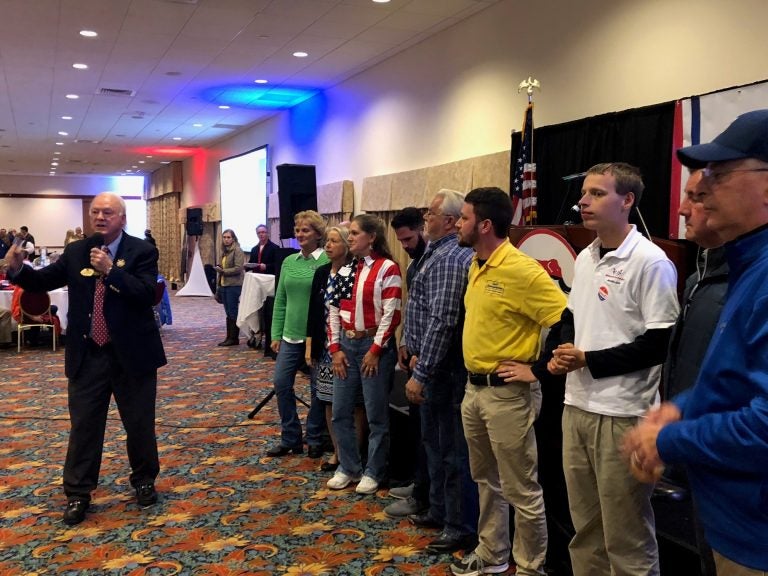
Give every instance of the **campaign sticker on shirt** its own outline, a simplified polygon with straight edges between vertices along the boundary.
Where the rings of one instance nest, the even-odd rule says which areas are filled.
[[[352,271],[350,266],[349,265],[345,265],[338,270],[338,274],[343,277],[348,277],[351,273]]]
[[[499,296],[503,296],[504,292],[504,284],[500,282],[496,281],[490,281],[486,283],[485,289],[485,293],[490,295]]]
[[[598,290],[598,297],[600,301],[604,301],[607,300],[609,293],[608,288],[605,286],[600,286]]]

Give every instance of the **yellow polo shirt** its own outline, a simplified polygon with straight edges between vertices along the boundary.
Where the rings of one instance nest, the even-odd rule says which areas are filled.
[[[566,297],[536,260],[522,253],[509,242],[504,242],[491,255],[483,267],[479,268],[476,255],[470,266],[465,302],[466,314],[463,332],[463,349],[465,365],[469,371],[479,373],[492,373],[502,360],[511,359],[523,362],[533,362],[538,356],[541,327],[550,327],[559,320],[566,305]]]

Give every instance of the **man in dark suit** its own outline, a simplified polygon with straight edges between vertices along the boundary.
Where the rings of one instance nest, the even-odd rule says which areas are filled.
[[[276,264],[279,246],[270,240],[269,231],[266,225],[261,224],[255,229],[260,243],[251,249],[249,260],[244,267],[249,271],[257,273],[275,275],[276,271]],[[252,335],[248,342],[249,346],[255,349],[261,349],[261,335],[270,333],[272,307],[274,302],[274,297],[268,297],[259,312],[261,331],[257,334]],[[269,336],[267,336],[264,348],[266,356],[274,357],[274,353],[269,349]]]
[[[29,291],[48,291],[67,284],[69,292],[68,331],[65,361],[71,428],[62,484],[68,501],[62,520],[69,525],[79,524],[85,518],[92,492],[97,487],[110,396],[114,395],[127,436],[127,450],[132,471],[129,479],[137,494],[137,502],[143,507],[151,506],[158,500],[154,482],[159,472],[159,462],[155,432],[155,410],[157,369],[167,362],[152,310],[157,276],[157,249],[148,243],[123,232],[126,221],[125,202],[119,197],[109,192],[94,197],[90,212],[94,233],[90,238],[70,243],[56,262],[38,271],[22,264],[22,252],[15,245],[6,256],[12,281]]]
[[[249,270],[256,273],[269,274],[275,275],[275,267],[278,245],[270,240],[268,228],[264,224],[257,226],[256,231],[260,243],[251,249],[249,260],[245,267]]]

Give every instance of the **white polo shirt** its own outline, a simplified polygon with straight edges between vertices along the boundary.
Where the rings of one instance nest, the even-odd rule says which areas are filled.
[[[639,335],[650,329],[668,328],[675,323],[679,309],[676,290],[677,274],[674,266],[661,249],[645,238],[632,226],[630,232],[619,247],[600,258],[600,242],[599,237],[580,253],[576,259],[573,284],[567,305],[574,315],[576,348],[586,351],[601,350],[632,342]],[[649,408],[656,395],[662,367],[658,365],[650,368],[616,376],[594,379],[587,367],[568,373],[566,382],[565,403],[589,412],[611,416],[640,416]]]

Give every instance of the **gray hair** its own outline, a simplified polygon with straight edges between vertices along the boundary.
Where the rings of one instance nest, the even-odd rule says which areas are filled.
[[[454,190],[448,189],[441,189],[435,194],[435,198],[442,198],[443,200],[441,207],[442,215],[451,216],[458,219],[464,203],[464,194]]]

